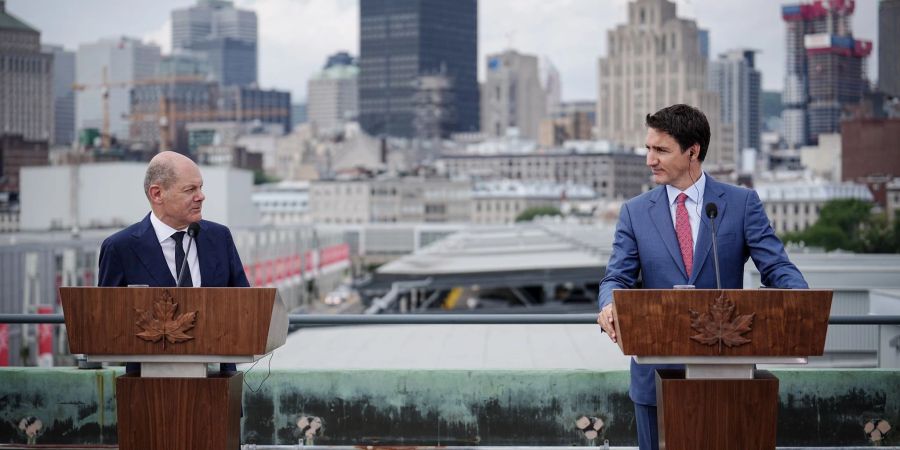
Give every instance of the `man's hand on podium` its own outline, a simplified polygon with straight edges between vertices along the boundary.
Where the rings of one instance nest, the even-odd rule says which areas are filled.
[[[613,315],[614,305],[610,304],[602,309],[598,316],[597,322],[601,327],[609,336],[613,343],[617,342],[617,338],[614,325],[614,320]]]

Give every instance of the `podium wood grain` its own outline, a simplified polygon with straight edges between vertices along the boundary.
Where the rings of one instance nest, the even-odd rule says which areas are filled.
[[[239,373],[213,375],[207,378],[143,378],[127,374],[116,379],[118,431],[118,445],[121,450],[232,450],[240,447],[240,415],[243,375]]]
[[[665,290],[633,289],[635,290],[614,290],[615,324],[619,345],[625,355],[650,356],[814,356],[823,354],[831,303],[832,292],[827,290],[789,290],[771,289],[749,290]],[[690,309],[704,314],[722,292],[735,304],[735,315],[755,313],[751,331],[742,335],[751,339],[752,343],[730,348],[724,346],[721,354],[717,345],[708,346],[689,339],[698,332],[691,328]]]
[[[66,320],[70,352],[92,355],[154,355],[159,354],[182,355],[261,355],[266,353],[267,339],[276,293],[274,288],[59,288]],[[154,303],[163,301],[165,292],[169,292],[177,305],[175,316],[191,311],[199,311],[193,328],[187,332],[194,339],[175,344],[146,341],[136,337],[139,330],[136,324],[138,317],[135,308],[152,311]]]
[[[774,450],[776,443],[779,380],[767,371],[757,371],[753,380],[723,379],[686,380],[683,370],[658,370],[656,378],[658,395],[657,403],[660,449],[671,450]]]

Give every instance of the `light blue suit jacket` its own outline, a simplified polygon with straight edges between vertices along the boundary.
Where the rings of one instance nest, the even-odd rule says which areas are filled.
[[[743,269],[748,258],[752,258],[761,275],[762,282],[766,287],[785,288],[809,288],[806,282],[794,264],[789,261],[782,244],[773,231],[757,193],[752,190],[718,182],[707,174],[707,178],[701,213],[701,222],[696,244],[691,278],[687,276],[674,228],[665,186],[660,186],[628,201],[622,207],[615,234],[612,253],[599,289],[599,304],[601,309],[613,301],[613,289],[628,289],[640,287],[654,289],[669,289],[676,285],[690,284],[699,289],[716,289],[715,271],[709,220],[705,215],[705,205],[712,201],[718,206],[717,235],[722,289],[743,289]],[[637,404],[656,405],[655,368],[681,368],[681,365],[640,365],[631,360],[630,398]]]

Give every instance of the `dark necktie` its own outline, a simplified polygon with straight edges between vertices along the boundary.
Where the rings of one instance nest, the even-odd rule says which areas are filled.
[[[171,236],[175,241],[175,253],[176,277],[177,277],[185,258],[185,252],[183,246],[183,239],[186,233],[185,231],[178,231]],[[193,283],[189,266],[186,266],[182,278],[181,286],[186,287],[193,287]]]
[[[685,193],[680,193],[677,198],[676,215],[676,232],[686,271],[689,279],[692,273],[693,257],[693,244],[692,231],[689,216],[685,204],[688,197]]]

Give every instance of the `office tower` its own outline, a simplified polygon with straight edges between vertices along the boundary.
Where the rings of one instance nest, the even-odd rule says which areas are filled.
[[[6,11],[4,0],[0,0],[0,213],[13,209],[18,202],[20,171],[23,166],[47,164],[49,142],[53,136],[53,101],[52,78],[53,55],[41,52],[40,32]]]
[[[50,141],[53,136],[53,99],[52,78],[53,56],[42,52],[39,31],[6,11],[5,1],[0,0],[0,135],[19,135],[26,140],[35,140]]]
[[[291,120],[292,128],[296,128],[300,125],[308,122],[308,103],[292,103],[291,108]]]
[[[500,137],[507,136],[514,128],[518,136],[537,141],[540,122],[545,115],[545,93],[541,85],[539,75],[539,62],[536,56],[521,54],[512,49],[500,53],[487,56],[487,73],[481,96],[481,131],[489,136]]]
[[[559,112],[562,104],[562,91],[561,76],[558,70],[549,58],[543,57],[540,61],[539,67],[541,82],[545,97],[543,118],[548,118],[552,117]],[[591,112],[592,116],[595,113]]]
[[[423,77],[443,76],[450,83],[449,92],[441,98],[452,98],[448,114],[454,118],[441,126],[441,134],[446,137],[452,132],[470,132],[479,130],[479,88],[477,78],[477,0],[360,0],[360,39],[359,110],[361,127],[370,134],[384,136],[415,137],[416,95],[421,92],[421,86],[434,84],[417,79]]]
[[[53,55],[53,69],[52,73],[54,122],[54,130],[51,144],[59,146],[69,146],[75,141],[75,94],[73,87],[75,80],[75,52],[65,50],[62,46],[42,45],[42,52]]]
[[[881,0],[879,4],[878,19],[879,23],[878,32],[878,84],[880,90],[893,97],[900,97],[900,0]]]
[[[704,59],[709,59],[709,30],[703,29],[698,29],[698,44],[700,48],[700,52]]]
[[[720,122],[720,101],[718,95],[707,88],[707,59],[703,52],[703,34],[694,21],[676,17],[676,3],[669,0],[635,0],[628,3],[628,21],[607,32],[607,55],[599,60],[599,93],[596,118],[599,138],[634,147],[644,147],[646,135],[646,115],[673,104],[685,103],[698,108],[706,114],[712,134],[705,167],[713,171],[728,171],[734,169],[733,132],[732,125]]]
[[[357,79],[359,70],[355,59],[343,52],[338,54],[330,56],[323,70],[312,77],[308,82],[307,88],[308,114],[308,120],[317,126],[320,133],[333,133],[342,130],[345,123],[356,119],[358,112]]]
[[[740,161],[741,150],[750,148],[760,150],[761,104],[761,74],[755,67],[755,50],[737,49],[721,54],[718,59],[710,62],[708,76],[710,90],[719,94],[721,102],[720,117],[722,123],[731,124],[734,130],[734,149],[735,161]]]
[[[172,14],[172,37],[173,49],[192,52],[205,59],[213,79],[224,85],[252,85],[258,82],[258,30],[256,12],[236,9],[231,1],[221,0],[198,0],[197,4],[189,8],[174,10]]]
[[[811,3],[786,5],[782,7],[782,17],[786,25],[786,67],[783,100],[785,108],[782,115],[785,141],[791,148],[816,143],[819,134],[838,132],[842,108],[848,104],[857,103],[861,98],[867,82],[863,68],[864,58],[871,53],[871,42],[853,39],[850,19],[855,7],[854,0],[838,0],[826,2],[817,0]]]

